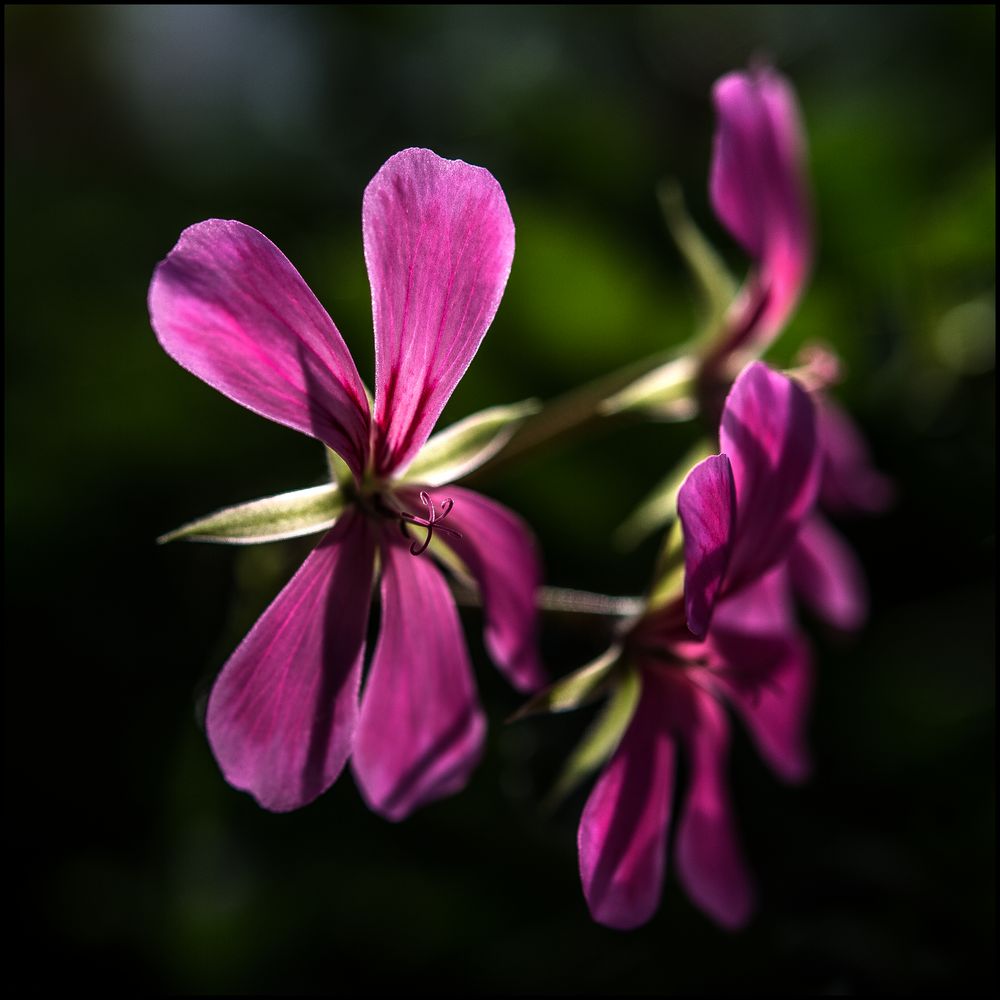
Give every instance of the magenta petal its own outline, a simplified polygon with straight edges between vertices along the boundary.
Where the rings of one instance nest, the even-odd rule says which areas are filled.
[[[454,601],[441,572],[426,556],[413,556],[405,545],[394,540],[382,545],[381,622],[380,633],[363,695],[352,766],[358,784],[370,808],[392,821],[403,819],[419,806],[463,789],[482,752],[486,723],[477,699],[472,672]]]
[[[208,704],[206,726],[211,747],[228,783],[252,794],[262,807],[279,812],[295,809],[313,800],[337,779],[350,753],[358,714],[357,701],[374,563],[374,541],[365,518],[348,512],[320,542],[228,660],[214,686]]]
[[[511,268],[514,249],[514,227],[502,189],[487,170],[458,161],[445,160],[426,149],[407,149],[389,158],[367,187],[363,205],[364,246],[373,300],[376,353],[375,419],[378,430],[376,472],[386,474],[408,462],[426,440],[444,406],[471,361],[496,312]]]
[[[754,907],[754,891],[740,847],[730,803],[725,771],[728,749],[728,724],[724,712],[712,696],[700,689],[692,687],[692,715],[685,735],[690,762],[690,782],[677,830],[676,862],[679,878],[693,902],[719,924],[729,929],[737,929],[747,922]]]
[[[781,328],[797,301],[811,263],[812,249],[811,214],[803,167],[805,137],[794,93],[785,79],[769,68],[747,73],[732,73],[718,80],[712,92],[718,119],[709,184],[713,206],[720,219],[757,262],[759,274],[756,281],[769,292],[767,305],[757,322],[756,340],[767,339]]]
[[[538,652],[538,618],[536,594],[542,578],[541,564],[536,543],[527,525],[509,509],[475,492],[449,485],[436,492],[435,497],[452,497],[454,505],[446,521],[447,526],[459,531],[463,537],[446,536],[444,540],[465,564],[478,583],[481,591],[485,624],[484,642],[491,657],[513,686],[522,692],[534,692],[548,681]]]
[[[370,416],[365,392],[353,360],[336,327],[294,267],[274,244],[256,230],[237,221],[209,220],[185,229],[174,249],[156,269],[149,291],[150,320],[162,346],[180,365],[232,399],[259,414],[328,443],[360,475],[367,454]]]
[[[677,509],[684,531],[685,570],[684,594],[688,628],[697,636],[703,636],[707,630],[717,596],[728,568],[733,543],[736,512],[736,499],[731,464],[725,455],[708,457],[692,469],[681,486],[677,500]]]
[[[822,506],[833,513],[881,513],[892,503],[894,491],[891,480],[874,467],[867,445],[861,432],[847,413],[829,397],[821,393],[816,395],[818,431],[823,458],[823,468],[820,496]]]
[[[815,513],[802,527],[792,550],[789,565],[794,589],[817,614],[834,627],[846,631],[854,631],[863,625],[868,613],[868,598],[866,581],[859,561],[848,545],[821,515]]]
[[[814,406],[807,393],[792,380],[774,372],[758,361],[745,368],[736,380],[725,402],[720,429],[720,449],[731,461],[737,504],[736,534],[726,587],[729,592],[752,582],[787,556],[801,525],[814,506],[819,484],[820,462]]]
[[[578,832],[579,864],[584,895],[593,918],[601,924],[618,929],[630,929],[645,923],[654,915],[660,901],[666,864],[666,846],[674,783],[675,749],[665,716],[663,685],[654,670],[645,670],[642,677],[643,690],[635,714],[612,760],[601,774],[585,805]]]

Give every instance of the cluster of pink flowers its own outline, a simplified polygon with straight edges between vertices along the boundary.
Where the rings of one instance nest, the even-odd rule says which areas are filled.
[[[375,350],[374,395],[369,394],[339,331],[294,267],[265,236],[240,222],[211,220],[189,227],[155,273],[148,298],[152,325],[164,349],[184,368],[254,412],[316,438],[335,454],[342,474],[323,495],[324,515],[294,533],[323,530],[319,543],[224,665],[207,702],[207,737],[226,780],[273,812],[297,809],[324,792],[349,764],[369,807],[392,821],[465,786],[482,753],[485,725],[448,575],[456,570],[477,584],[484,610],[486,650],[518,691],[535,692],[547,682],[537,649],[536,593],[543,577],[536,542],[520,517],[483,495],[452,483],[504,445],[503,420],[488,444],[460,429],[430,434],[495,316],[512,266],[515,228],[501,187],[487,170],[411,148],[388,159],[365,190],[362,215],[364,251],[372,292]],[[677,513],[683,532],[683,585],[635,617],[618,653],[642,685],[633,712],[585,805],[579,829],[580,871],[586,900],[596,921],[622,929],[645,923],[659,907],[679,745],[690,772],[675,832],[678,875],[694,902],[725,927],[740,927],[753,910],[752,883],[740,850],[727,790],[728,703],[740,715],[762,755],[782,779],[801,781],[809,767],[804,731],[813,683],[809,648],[794,619],[793,592],[839,629],[860,626],[867,608],[858,561],[817,510],[880,510],[889,500],[889,484],[873,469],[860,434],[830,399],[753,360],[729,387],[718,427],[718,453],[690,469],[677,498]],[[776,72],[765,69],[724,77],[714,88],[718,122],[710,187],[715,213],[751,256],[752,268],[701,371],[702,380],[729,379],[733,361],[761,352],[782,328],[800,296],[813,254],[802,131],[792,90]],[[365,670],[369,611],[377,587],[381,606],[378,638]],[[476,428],[493,426],[487,410]]]

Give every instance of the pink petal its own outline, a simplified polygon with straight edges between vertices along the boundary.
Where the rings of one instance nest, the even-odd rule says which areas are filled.
[[[819,501],[828,510],[835,513],[881,513],[891,505],[894,492],[892,482],[874,467],[868,447],[860,430],[847,413],[827,395],[820,393],[815,396],[817,407],[818,431],[823,458],[823,470]]]
[[[792,380],[774,372],[758,361],[745,368],[735,381],[724,406],[720,431],[720,449],[731,461],[737,504],[736,537],[726,584],[727,593],[753,582],[787,555],[804,519],[811,513],[817,494],[821,469],[814,408],[808,394]]]
[[[370,808],[392,821],[403,819],[419,806],[462,789],[482,754],[486,723],[477,699],[471,667],[453,598],[438,568],[425,556],[413,556],[401,539],[392,538],[382,542],[382,612],[380,633],[363,696],[352,766],[358,784]]]
[[[795,95],[787,81],[770,68],[746,73],[731,73],[719,80],[712,91],[718,119],[710,177],[710,193],[716,214],[759,265],[754,283],[768,290],[768,300],[752,331],[743,331],[759,341],[769,339],[782,327],[796,303],[811,264],[812,250],[811,212],[803,165],[805,146],[804,134]]]
[[[685,569],[684,593],[688,628],[697,636],[704,635],[708,627],[715,601],[728,568],[733,543],[736,512],[736,500],[732,471],[729,460],[724,454],[705,459],[691,470],[678,492],[677,509],[684,533]]]
[[[676,861],[679,878],[693,902],[719,924],[727,929],[738,929],[748,921],[754,906],[754,892],[738,840],[725,774],[728,748],[728,725],[724,711],[710,694],[691,685],[691,717],[685,734],[690,764],[690,782],[677,831]]]
[[[486,169],[443,159],[426,149],[407,149],[389,158],[370,183],[364,195],[363,220],[365,254],[373,298],[376,356],[375,422],[377,427],[376,472],[384,475],[407,463],[426,440],[444,406],[471,361],[496,312],[510,271],[514,249],[514,226],[500,185]]]
[[[357,702],[374,562],[374,540],[365,517],[347,512],[317,546],[228,660],[210,694],[206,726],[211,747],[229,784],[250,792],[262,807],[279,812],[295,809],[313,800],[335,781],[349,756],[358,714]]]
[[[820,514],[814,514],[802,527],[792,550],[789,563],[793,585],[796,591],[815,612],[833,627],[846,631],[858,630],[867,618],[868,608],[867,586],[862,568],[855,554],[840,536]]]
[[[666,845],[674,783],[675,751],[665,716],[664,686],[655,669],[643,670],[641,697],[632,720],[618,748],[593,789],[584,808],[578,832],[579,863],[584,894],[592,916],[599,923],[619,929],[631,929],[649,921],[659,907],[666,864]]]
[[[780,778],[796,784],[806,779],[811,771],[811,762],[806,739],[806,732],[814,685],[813,669],[808,645],[800,637],[788,636],[779,645],[777,640],[767,682],[752,693],[736,688],[729,688],[729,697],[742,717],[760,754]]]
[[[446,535],[444,540],[465,564],[478,583],[481,591],[485,622],[484,642],[491,657],[513,686],[522,692],[535,692],[548,682],[538,651],[538,615],[535,595],[543,579],[537,544],[527,525],[509,509],[473,491],[449,485],[436,491],[435,498],[452,497],[454,504],[445,524],[463,534],[461,539]]]
[[[274,244],[254,229],[236,221],[209,220],[185,229],[173,251],[156,268],[149,292],[150,321],[162,346],[180,365],[238,403],[263,416],[322,440],[344,458],[359,476],[367,454],[370,417],[365,392],[353,360],[336,327],[294,267]]]

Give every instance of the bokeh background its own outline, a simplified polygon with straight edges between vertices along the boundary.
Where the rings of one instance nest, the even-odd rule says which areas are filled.
[[[7,974],[33,984],[194,992],[925,992],[990,989],[994,955],[994,8],[806,8],[36,7],[6,7],[6,823],[13,882]],[[666,175],[680,180],[694,216],[740,273],[746,262],[712,217],[706,195],[714,79],[756,57],[772,58],[797,86],[808,128],[821,243],[813,282],[772,359],[782,364],[808,339],[833,344],[850,372],[838,395],[857,416],[900,496],[889,516],[842,525],[869,569],[873,615],[864,633],[848,642],[811,623],[821,675],[812,733],[818,767],[810,784],[795,790],[777,784],[740,733],[733,744],[732,790],[761,897],[757,919],[739,936],[720,931],[691,906],[670,873],[658,917],[626,935],[591,924],[578,885],[574,836],[584,791],[549,818],[538,804],[589,714],[502,725],[518,702],[484,659],[476,610],[464,613],[491,729],[486,757],[467,791],[394,826],[366,811],[347,772],[317,803],[292,815],[270,816],[222,781],[198,723],[207,689],[228,653],[308,550],[308,540],[253,549],[153,544],[156,535],[222,505],[319,482],[324,463],[319,445],[241,409],[182,371],[156,345],[144,305],[150,274],[185,226],[208,217],[238,218],[266,232],[292,259],[334,318],[367,377],[372,370],[370,301],[361,249],[362,188],[389,154],[415,144],[488,167],[504,186],[519,233],[513,273],[496,322],[445,414],[446,422],[487,405],[558,393],[688,337],[695,321],[693,291],[659,217],[653,188]],[[549,583],[627,595],[645,587],[656,543],[622,555],[609,536],[694,437],[693,426],[650,425],[598,434],[500,471],[483,487],[524,514],[543,539]],[[569,671],[602,647],[602,630],[551,617],[542,637],[553,674]]]

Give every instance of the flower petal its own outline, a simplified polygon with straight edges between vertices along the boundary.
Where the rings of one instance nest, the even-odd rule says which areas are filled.
[[[523,693],[535,692],[548,681],[538,650],[538,615],[535,595],[542,582],[542,570],[536,542],[527,525],[512,511],[476,492],[450,485],[438,491],[455,501],[446,524],[462,533],[462,538],[447,536],[446,543],[459,557],[479,584],[485,621],[484,642],[493,660],[513,686]]]
[[[707,458],[692,469],[678,493],[677,510],[684,530],[685,574],[684,594],[688,628],[697,636],[703,636],[707,630],[716,599],[728,568],[733,543],[736,514],[736,499],[731,465],[725,454]]]
[[[820,461],[814,407],[807,393],[792,380],[774,372],[758,361],[746,367],[736,380],[724,405],[720,431],[720,449],[731,461],[737,504],[736,535],[725,590],[729,593],[757,579],[787,555],[804,519],[811,513],[819,487]]]
[[[806,731],[813,690],[813,670],[810,651],[795,622],[786,570],[782,567],[771,572],[758,583],[719,603],[709,639],[710,656],[714,663],[713,675],[742,716],[761,755],[783,781],[796,782],[804,780],[810,771],[810,759],[806,741]]]
[[[474,356],[496,312],[509,274],[514,250],[514,227],[502,188],[487,170],[458,161],[444,160],[427,149],[408,149],[394,155],[383,165],[366,189],[363,207],[364,249],[372,291],[376,352],[376,471],[382,476],[407,463],[426,440],[444,406]]]
[[[823,470],[819,501],[832,513],[882,513],[892,504],[894,491],[892,481],[874,467],[868,447],[860,430],[845,410],[825,394],[818,393],[814,396],[817,406],[817,423],[820,446],[823,453]]]
[[[337,779],[350,753],[358,712],[357,702],[374,562],[374,541],[366,519],[353,512],[346,514],[320,542],[228,660],[212,690],[207,709],[207,733],[213,751],[229,784],[251,793],[262,807],[279,812],[295,809],[313,800]]]
[[[599,923],[619,929],[631,929],[649,921],[659,907],[666,864],[666,846],[675,774],[675,748],[666,723],[663,685],[655,670],[643,670],[640,702],[614,757],[599,778],[586,803],[578,831],[579,864],[584,895],[593,918]]]
[[[382,543],[382,616],[380,633],[364,691],[352,765],[360,790],[371,809],[391,820],[402,820],[417,807],[460,790],[465,785],[482,752],[486,722],[477,700],[472,672],[454,601],[441,573],[429,559],[411,555],[407,547],[394,539]]]
[[[187,228],[172,251],[156,270],[148,293],[151,323],[162,346],[180,365],[243,406],[270,419],[320,439],[344,457],[359,476],[367,454],[370,416],[364,389],[353,360],[336,327],[294,267],[274,244],[256,230],[239,222],[213,219]]]
[[[724,711],[710,694],[691,685],[691,710],[685,738],[690,762],[690,782],[677,831],[676,861],[679,879],[693,902],[719,924],[728,929],[738,929],[748,921],[754,905],[754,892],[738,839],[730,802],[725,771],[728,748],[728,724]]]
[[[805,148],[804,134],[795,95],[785,78],[767,67],[750,73],[731,73],[718,80],[712,92],[718,118],[710,177],[710,193],[715,213],[758,264],[759,273],[753,281],[768,291],[767,303],[752,332],[755,340],[767,340],[781,328],[797,301],[811,263],[812,249],[811,214],[803,164]]]
[[[817,614],[833,627],[846,631],[855,631],[863,625],[868,613],[868,596],[865,576],[857,557],[844,540],[821,515],[815,514],[802,526],[791,553],[789,564],[794,589]]]

